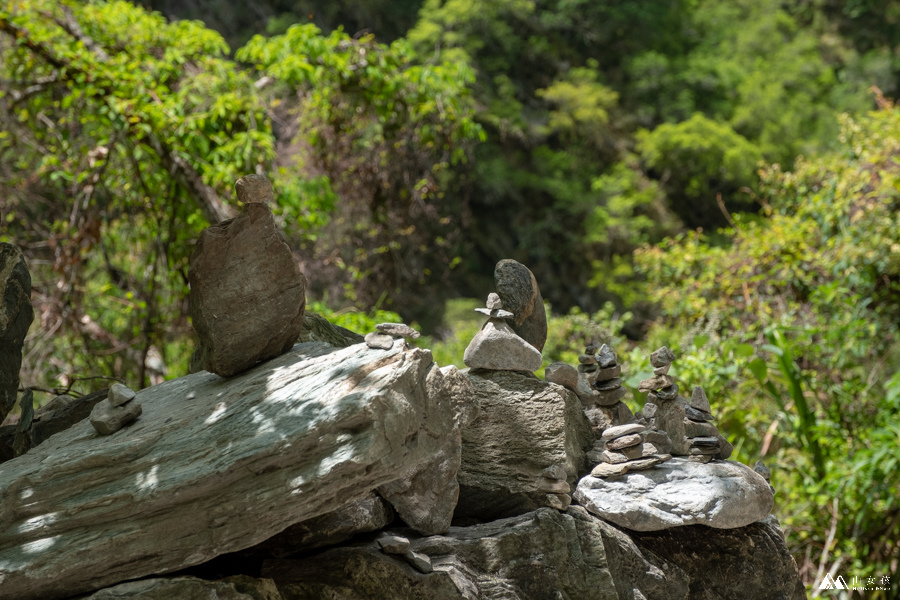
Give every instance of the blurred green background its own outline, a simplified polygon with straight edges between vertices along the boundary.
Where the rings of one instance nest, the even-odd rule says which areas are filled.
[[[679,356],[672,370],[687,387],[703,384],[738,460],[752,464],[761,457],[772,470],[777,515],[811,594],[825,573],[890,579],[891,590],[859,592],[861,598],[900,596],[900,345],[900,110],[892,104],[900,89],[900,3],[871,0],[490,0],[338,0],[156,0],[138,3],[62,0],[9,0],[0,6],[0,239],[22,246],[33,274],[36,321],[27,339],[22,384],[37,389],[40,404],[62,389],[84,394],[117,378],[136,388],[185,374],[193,343],[186,308],[188,259],[199,231],[238,205],[231,185],[244,173],[265,172],[276,185],[275,212],[309,281],[310,309],[363,334],[385,319],[415,323],[440,364],[457,363],[482,319],[472,311],[493,288],[493,266],[501,258],[514,258],[533,269],[547,305],[550,333],[543,359],[573,362],[587,341],[600,340],[617,350],[636,411],[644,401],[636,383],[650,372],[648,352],[665,343]]]

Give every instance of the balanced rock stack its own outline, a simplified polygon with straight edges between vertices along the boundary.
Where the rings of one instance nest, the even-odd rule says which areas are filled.
[[[476,369],[534,372],[542,366],[541,353],[531,344],[513,331],[506,321],[513,317],[513,313],[503,309],[503,304],[497,293],[490,293],[485,308],[476,308],[475,311],[487,315],[488,319],[482,328],[473,338],[465,351],[463,361],[469,368]]]
[[[592,477],[607,477],[615,475],[621,475],[631,471],[645,470],[671,459],[671,455],[660,453],[658,449],[654,444],[644,441],[645,426],[638,423],[610,427],[604,431],[599,442],[604,447],[600,456],[601,462],[595,466],[591,473]]]
[[[209,227],[201,233],[191,258],[188,276],[190,287],[190,312],[200,343],[191,360],[191,372],[203,369],[224,376],[232,376],[256,364],[288,352],[300,336],[304,320],[306,282],[267,205],[273,197],[272,184],[262,175],[251,175],[239,180],[235,187],[243,208],[238,216]]]
[[[598,435],[608,427],[629,424],[633,419],[633,414],[623,401],[627,394],[621,376],[621,367],[617,362],[615,353],[605,344],[599,346],[595,341],[585,347],[585,353],[580,355],[578,371],[579,379],[576,391],[582,400],[586,415]]]
[[[137,419],[142,413],[142,407],[135,399],[136,395],[134,391],[122,384],[116,383],[110,388],[106,399],[97,403],[92,410],[89,418],[92,425],[99,434],[110,435]]]
[[[710,421],[714,420],[707,397],[702,387],[694,387],[690,402],[679,396],[679,388],[673,377],[667,375],[675,356],[668,347],[662,347],[651,354],[651,364],[654,368],[654,377],[640,382],[639,391],[649,393],[642,412],[643,422],[651,429],[666,433],[671,442],[670,451],[672,455],[689,457],[692,461],[705,463],[716,458],[729,458],[733,448]]]
[[[407,340],[413,340],[420,337],[420,333],[411,327],[403,323],[384,323],[376,325],[376,332],[371,332],[365,336],[365,342],[368,347],[388,350],[392,348],[395,340],[403,338]]]

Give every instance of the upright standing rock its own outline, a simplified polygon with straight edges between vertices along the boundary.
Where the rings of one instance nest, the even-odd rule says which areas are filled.
[[[210,227],[202,232],[190,262],[190,312],[200,341],[198,367],[223,376],[231,376],[254,365],[257,361],[270,359],[288,351],[298,339],[302,329],[305,305],[305,280],[293,258],[291,251],[279,232],[270,209],[262,202],[250,202],[244,197],[246,203],[239,216]],[[257,179],[252,189],[263,195],[266,190]]]
[[[510,323],[511,328],[521,337],[534,346],[538,351],[542,351],[547,338],[547,321],[539,286],[532,272],[522,264],[512,259],[504,259],[497,263],[494,274],[497,292],[505,309],[512,312],[514,316]]]
[[[31,302],[31,278],[22,253],[18,246],[8,243],[0,243],[0,420],[1,422],[16,404],[22,358],[22,349],[25,337],[34,318],[33,308]]]

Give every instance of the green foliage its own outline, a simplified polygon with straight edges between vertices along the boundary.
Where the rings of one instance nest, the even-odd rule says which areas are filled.
[[[446,171],[466,160],[472,144],[483,137],[481,128],[474,122],[468,88],[473,75],[463,62],[417,64],[410,45],[401,39],[388,46],[375,42],[371,35],[353,39],[339,29],[324,37],[314,25],[294,25],[283,35],[266,38],[256,35],[236,56],[277,81],[270,94],[273,105],[300,97],[290,114],[297,119],[296,145],[304,149],[296,155],[299,170],[324,173],[331,183],[325,197],[304,203],[336,214],[317,220],[317,233],[306,236],[306,252],[336,266],[319,281],[330,280],[320,293],[369,306],[385,293],[387,306],[401,306],[413,319],[420,315],[434,319],[432,299],[411,293],[414,287],[444,280],[456,254],[460,207],[445,201],[440,179]]]
[[[756,147],[726,124],[716,122],[698,113],[688,120],[677,124],[666,123],[649,132],[645,130],[637,133],[638,150],[644,163],[664,181],[670,204],[690,225],[708,224],[708,213],[714,212],[715,195],[735,196],[741,188],[753,185],[755,168],[763,156]]]
[[[679,329],[711,324],[718,338],[747,344],[747,356],[732,387],[742,399],[732,406],[733,415],[749,432],[755,423],[773,422],[763,436],[748,436],[750,452],[773,456],[780,469],[775,485],[786,493],[779,496],[794,555],[818,557],[815,562],[852,565],[854,574],[887,574],[900,556],[895,540],[900,511],[892,497],[900,485],[897,472],[881,470],[900,461],[895,427],[897,378],[895,371],[900,323],[900,246],[897,242],[900,172],[896,159],[900,137],[900,111],[889,107],[861,119],[843,118],[842,149],[821,159],[800,161],[792,173],[773,166],[764,172],[761,189],[768,219],[736,219],[737,228],[724,231],[729,243],[712,245],[702,233],[681,236],[640,252],[637,261],[653,286],[655,298],[666,312],[668,325]],[[728,371],[730,357],[715,352],[707,357],[714,370]],[[830,513],[815,509],[835,497]],[[839,534],[827,545],[824,538],[833,527]]]

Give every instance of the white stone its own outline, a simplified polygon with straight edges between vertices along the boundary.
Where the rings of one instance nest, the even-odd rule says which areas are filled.
[[[588,476],[580,481],[574,495],[575,500],[594,514],[617,525],[637,531],[655,531],[684,525],[701,524],[715,528],[728,529],[746,526],[765,517],[772,509],[774,500],[771,489],[762,477],[744,464],[728,461],[720,461],[704,464],[680,458],[674,458],[649,470],[628,473],[620,477],[605,479]]]
[[[490,319],[474,337],[466,349],[463,360],[468,367],[475,369],[534,372],[540,368],[542,364],[541,354],[537,349],[515,333],[510,326],[501,320]]]

